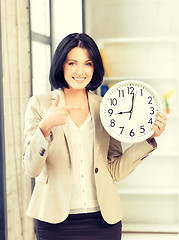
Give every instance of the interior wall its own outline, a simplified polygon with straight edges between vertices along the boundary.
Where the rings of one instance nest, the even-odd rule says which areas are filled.
[[[167,1],[169,0],[102,0],[91,0],[89,1],[85,1],[86,9],[85,7],[86,27],[86,32],[96,39],[104,38],[127,37],[154,36],[158,36],[179,35],[179,16],[178,12],[179,6],[179,2],[176,0]]]

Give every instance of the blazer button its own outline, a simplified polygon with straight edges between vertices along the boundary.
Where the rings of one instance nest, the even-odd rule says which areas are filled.
[[[98,173],[98,168],[95,168],[95,173]]]
[[[44,147],[43,149],[42,147],[39,154],[42,156],[44,155],[45,151]]]

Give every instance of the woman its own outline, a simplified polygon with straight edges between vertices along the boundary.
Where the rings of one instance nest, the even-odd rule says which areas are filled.
[[[32,97],[29,102],[26,113],[25,124],[25,149],[23,157],[23,167],[28,175],[36,178],[36,183],[27,212],[27,215],[36,219],[36,232],[38,240],[55,240],[68,239],[79,240],[104,239],[117,240],[121,239],[121,221],[123,214],[120,198],[113,182],[119,181],[127,176],[140,164],[142,159],[156,148],[155,136],[159,136],[164,130],[166,122],[166,117],[161,113],[158,114],[154,127],[154,135],[149,139],[140,143],[134,144],[122,154],[121,143],[112,138],[104,130],[100,121],[99,112],[101,98],[92,93],[90,90],[95,90],[101,85],[104,73],[103,65],[99,51],[93,39],[85,34],[74,33],[67,36],[61,41],[56,50],[52,63],[50,73],[50,83],[55,90],[50,93]]]

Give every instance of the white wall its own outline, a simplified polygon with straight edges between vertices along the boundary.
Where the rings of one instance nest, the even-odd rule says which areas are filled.
[[[52,0],[52,52],[54,52],[57,46],[62,39],[67,35],[74,32],[82,32],[82,1],[80,0]]]
[[[179,0],[97,0],[85,0],[86,10],[86,20],[87,22],[86,27],[87,33],[91,34],[96,39],[108,37],[122,37],[153,36],[163,36],[174,35],[179,34],[179,16],[178,12],[179,6]]]

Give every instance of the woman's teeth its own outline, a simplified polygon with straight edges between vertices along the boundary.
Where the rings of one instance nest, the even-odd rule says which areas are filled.
[[[84,78],[77,78],[73,77],[74,80],[77,81],[84,81],[86,79]]]

